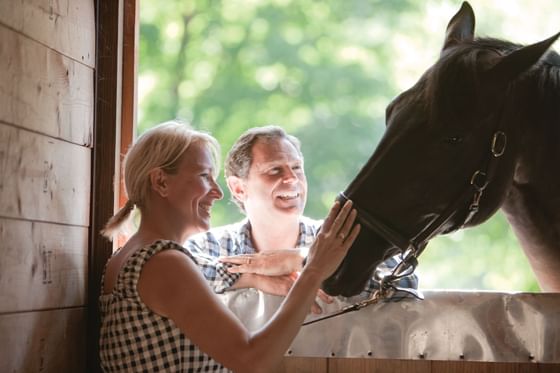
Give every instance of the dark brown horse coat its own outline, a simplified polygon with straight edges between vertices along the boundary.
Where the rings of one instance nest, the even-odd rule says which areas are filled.
[[[386,115],[387,129],[374,153],[343,194],[354,202],[360,212],[361,233],[338,270],[322,285],[329,294],[350,296],[358,293],[381,260],[390,253],[400,251],[409,253],[412,263],[433,236],[484,222],[500,208],[504,211],[517,236],[543,290],[560,292],[560,56],[549,49],[560,34],[538,43],[524,47],[510,42],[487,38],[474,38],[475,13],[466,1],[448,24],[444,45],[439,59],[413,87],[399,95],[388,107]]]

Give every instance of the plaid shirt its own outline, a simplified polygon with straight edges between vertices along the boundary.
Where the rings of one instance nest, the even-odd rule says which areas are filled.
[[[194,255],[198,264],[207,280],[216,293],[223,293],[227,290],[239,279],[240,275],[230,273],[226,270],[232,264],[225,264],[218,261],[219,256],[231,256],[243,254],[251,254],[256,252],[251,239],[251,226],[247,218],[240,222],[215,228],[193,236],[185,243],[185,247]],[[299,248],[305,255],[317,235],[322,221],[301,216],[299,225],[300,229],[299,236],[295,248]],[[417,276],[413,274],[399,280],[396,285],[403,288],[418,288]],[[379,288],[379,283],[371,278],[360,296],[368,296],[375,290]],[[384,261],[380,266],[390,269],[395,267],[400,261],[397,255]],[[403,294],[396,294],[395,300],[402,298]]]

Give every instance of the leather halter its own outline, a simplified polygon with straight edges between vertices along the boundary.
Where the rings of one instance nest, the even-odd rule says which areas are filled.
[[[380,280],[380,288],[368,299],[345,307],[338,311],[320,318],[305,322],[301,325],[307,325],[321,321],[350,312],[356,311],[389,297],[396,291],[405,291],[422,300],[424,296],[419,292],[397,287],[394,282],[403,277],[413,273],[418,263],[417,258],[423,251],[429,240],[439,233],[439,229],[447,223],[463,205],[468,204],[467,213],[460,227],[467,225],[478,211],[480,200],[485,190],[495,173],[498,162],[505,151],[507,143],[507,137],[505,132],[501,130],[496,130],[491,138],[489,154],[478,169],[472,174],[469,184],[456,200],[448,205],[444,211],[431,221],[429,225],[409,239],[396,230],[390,227],[355,203],[353,207],[358,211],[358,222],[363,226],[375,232],[400,251],[402,260],[391,272],[382,276]],[[341,191],[336,199],[342,204],[350,199]]]
[[[468,204],[467,213],[461,225],[462,228],[471,221],[478,211],[480,200],[485,190],[495,173],[498,163],[506,148],[507,142],[507,137],[505,132],[501,130],[496,130],[491,139],[489,153],[480,167],[472,174],[469,184],[461,194],[440,214],[435,218],[423,229],[409,239],[399,232],[390,227],[355,203],[353,207],[357,210],[359,223],[375,232],[399,250],[402,256],[402,261],[390,275],[386,276],[381,280],[391,282],[403,276],[410,275],[414,270],[417,264],[417,258],[423,251],[429,240],[439,233],[439,229],[447,223],[464,205]],[[342,203],[349,199],[342,191],[337,197]]]

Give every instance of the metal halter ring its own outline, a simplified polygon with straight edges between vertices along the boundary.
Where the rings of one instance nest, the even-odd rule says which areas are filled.
[[[504,154],[506,147],[507,142],[507,138],[506,134],[502,131],[496,131],[493,136],[492,139],[491,147],[491,151],[494,157],[499,157]]]

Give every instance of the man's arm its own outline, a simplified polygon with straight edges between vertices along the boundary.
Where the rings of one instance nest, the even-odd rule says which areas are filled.
[[[299,249],[278,249],[264,252],[223,257],[218,260],[224,263],[234,264],[229,268],[229,272],[234,273],[251,273],[270,276],[277,276],[288,275],[294,272],[301,272],[304,258]]]
[[[231,289],[254,288],[268,294],[283,296],[287,295],[303,268],[304,257],[302,253],[308,254],[309,249],[304,250],[298,249],[281,249],[252,254],[244,254],[219,258],[222,262],[235,265],[233,267],[229,267],[227,271],[242,275],[231,287]],[[317,295],[323,302],[332,303],[333,299],[320,289]],[[322,310],[319,303],[315,302],[310,310],[316,314],[320,314]]]

